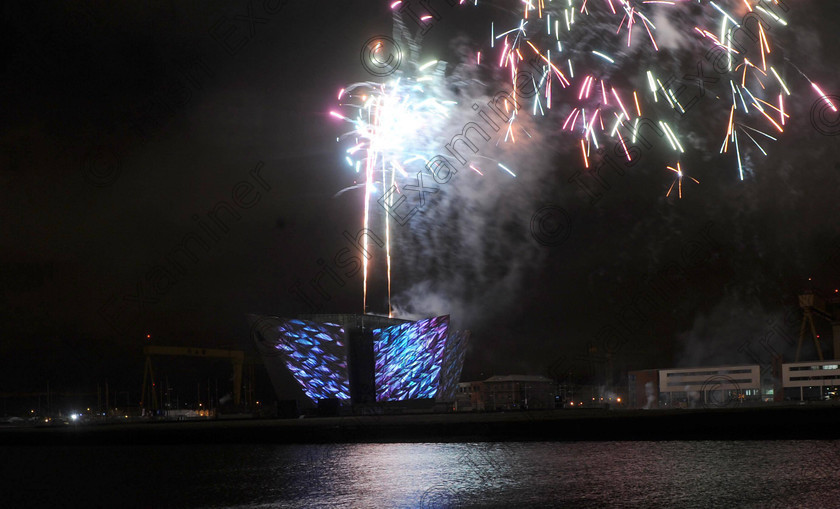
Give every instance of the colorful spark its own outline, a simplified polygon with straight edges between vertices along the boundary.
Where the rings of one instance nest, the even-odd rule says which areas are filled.
[[[561,140],[580,147],[581,166],[589,169],[593,150],[612,139],[631,161],[626,141],[636,143],[641,125],[655,125],[663,141],[657,149],[676,152],[680,158],[697,144],[686,145],[679,132],[695,131],[672,119],[695,117],[698,124],[711,117],[704,110],[719,106],[720,132],[724,132],[720,154],[733,154],[739,180],[745,180],[745,158],[756,151],[767,157],[767,142],[777,140],[764,131],[784,132],[794,111],[795,93],[802,87],[788,75],[795,69],[830,110],[838,111],[832,99],[797,67],[774,50],[770,36],[789,24],[780,14],[780,3],[773,0],[751,0],[698,2],[686,0],[523,0],[514,10],[501,10],[514,16],[489,23],[489,41],[470,55],[470,65],[503,77],[511,99],[503,101],[506,118],[495,144],[515,144],[521,135],[531,136],[522,124],[525,111],[534,117],[548,117],[551,111],[563,111],[562,116],[537,122],[549,132],[559,127]],[[364,177],[364,228],[371,227],[371,200],[384,200],[386,207],[401,199],[402,179],[410,178],[409,165],[423,166],[441,151],[440,141],[434,141],[456,103],[447,87],[446,63],[430,57],[419,63],[417,38],[411,38],[399,13],[402,1],[391,2],[396,26],[412,49],[411,61],[403,62],[403,69],[379,82],[368,82],[345,87],[338,92],[339,111],[330,111],[329,115],[353,126],[343,139],[352,138],[345,156],[351,168]],[[650,64],[669,37],[660,37],[654,20],[685,11],[697,26],[683,26],[679,36],[695,45],[692,52],[720,55],[719,96],[707,93],[702,115],[681,85],[665,78],[674,70]],[[742,28],[738,18],[746,14],[762,17],[750,47],[733,35]],[[681,199],[683,171],[679,162],[667,169],[677,174],[666,196],[676,188]],[[389,296],[391,281],[390,219],[385,215]],[[363,306],[367,308],[368,259],[363,259]],[[492,178],[471,162],[472,178]],[[502,171],[517,177],[503,162],[493,161]],[[479,3],[461,0],[458,5],[479,9]],[[436,18],[424,13],[418,20],[431,22]],[[591,33],[604,34],[597,39],[585,37]],[[674,31],[677,21],[670,21],[668,29]],[[505,2],[500,0],[493,12]]]

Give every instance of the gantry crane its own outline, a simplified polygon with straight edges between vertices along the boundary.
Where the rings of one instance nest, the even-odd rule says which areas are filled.
[[[155,392],[154,376],[151,359],[152,355],[226,358],[230,359],[233,369],[233,402],[237,407],[241,402],[242,369],[245,356],[244,352],[239,350],[162,346],[145,346],[142,351],[146,357],[141,402],[141,406],[146,402],[147,388],[150,398],[151,406],[150,410],[155,411],[158,404]]]
[[[803,311],[803,318],[800,331],[796,354],[795,362],[799,362],[802,345],[806,334],[806,328],[810,331],[820,361],[824,361],[824,358],[818,334],[816,332],[814,317],[818,316],[831,322],[833,333],[833,355],[835,359],[840,359],[840,316],[837,305],[840,301],[837,297],[832,298],[827,301],[812,291],[807,291],[799,295],[799,304]]]

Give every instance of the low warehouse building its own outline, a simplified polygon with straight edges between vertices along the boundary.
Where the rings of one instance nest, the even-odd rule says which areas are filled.
[[[748,401],[761,401],[761,377],[759,365],[742,365],[738,366],[701,367],[659,370],[660,407],[676,406],[681,407],[703,406],[712,407],[728,406]]]

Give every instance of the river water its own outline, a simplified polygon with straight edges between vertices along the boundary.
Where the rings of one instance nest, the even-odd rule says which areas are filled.
[[[0,507],[308,507],[397,508],[426,507],[551,507],[574,508],[627,507],[735,508],[840,507],[840,441],[700,441],[696,442],[605,442],[283,445],[198,445],[172,446],[8,447],[0,449],[3,486]]]

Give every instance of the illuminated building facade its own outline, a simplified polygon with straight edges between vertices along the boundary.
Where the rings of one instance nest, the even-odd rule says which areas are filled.
[[[450,331],[448,315],[414,321],[367,315],[335,314],[331,315],[307,315],[292,319],[260,316],[251,316],[252,332],[276,391],[280,394],[280,380],[284,372],[291,374],[305,395],[313,402],[326,399],[346,400],[354,404],[392,401],[419,400],[453,401],[463,365],[469,332]]]

